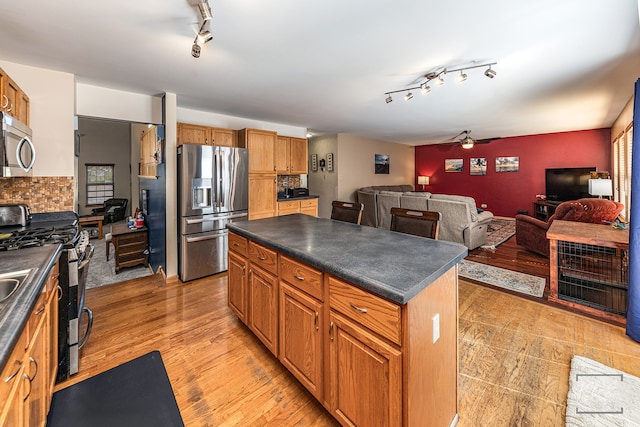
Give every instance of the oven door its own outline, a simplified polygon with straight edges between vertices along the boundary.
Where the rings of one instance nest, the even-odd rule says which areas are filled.
[[[11,116],[4,114],[2,116],[2,148],[3,162],[1,170],[1,176],[6,177],[31,176],[33,173],[33,168],[36,158],[36,152],[35,147],[31,139],[31,129]]]

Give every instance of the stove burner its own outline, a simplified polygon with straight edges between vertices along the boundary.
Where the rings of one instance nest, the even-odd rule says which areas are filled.
[[[7,237],[0,240],[0,251],[6,251],[52,244],[67,243],[72,242],[76,237],[77,230],[75,226],[62,226],[64,227],[38,228],[32,228],[18,231],[14,231]]]

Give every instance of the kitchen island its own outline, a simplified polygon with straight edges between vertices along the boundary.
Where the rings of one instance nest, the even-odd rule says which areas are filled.
[[[457,423],[457,263],[467,255],[467,248],[461,245],[299,214],[229,224],[229,306],[274,355],[324,406],[343,425],[370,426],[449,426]]]

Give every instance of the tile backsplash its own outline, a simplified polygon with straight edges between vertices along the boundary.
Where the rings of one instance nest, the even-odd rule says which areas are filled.
[[[74,211],[74,179],[71,175],[70,177],[24,177],[0,178],[0,204],[25,204],[29,206],[31,213],[37,213],[63,211]]]
[[[277,175],[277,192],[283,192],[290,188],[299,188],[301,185],[301,180],[300,175]]]

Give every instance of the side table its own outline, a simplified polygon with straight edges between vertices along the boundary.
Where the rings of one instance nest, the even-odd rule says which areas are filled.
[[[115,249],[115,270],[117,274],[124,267],[128,267],[143,264],[148,268],[148,253],[147,249],[148,243],[148,230],[146,227],[130,229],[126,224],[114,224],[111,231],[113,244]]]
[[[79,217],[78,222],[82,229],[83,228],[89,226],[96,226],[98,229],[98,236],[97,234],[98,239],[103,239],[103,224],[104,216],[87,216],[85,217]],[[90,238],[97,237],[95,236],[91,237]]]

